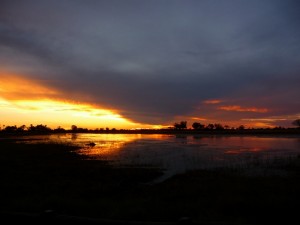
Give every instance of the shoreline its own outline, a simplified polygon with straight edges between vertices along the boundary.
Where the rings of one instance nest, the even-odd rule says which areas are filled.
[[[250,135],[248,136],[265,135],[280,135],[284,136],[289,135],[295,135],[300,137],[300,129],[289,128],[287,129],[256,129],[234,130],[194,130],[190,129],[182,130],[113,130],[105,131],[107,130],[101,131],[92,130],[84,131],[74,131],[70,130],[60,131],[35,132],[29,131],[20,131],[10,132],[0,131],[0,137],[13,136],[23,136],[36,135],[59,134],[153,134],[176,135],[196,135],[211,136],[215,135],[217,136],[221,135],[228,136],[245,136]]]

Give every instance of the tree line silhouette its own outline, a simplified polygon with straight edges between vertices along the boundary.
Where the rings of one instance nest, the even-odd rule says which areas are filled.
[[[40,124],[35,126],[31,124],[30,126],[23,125],[19,126],[13,125],[15,126],[0,126],[0,132],[3,133],[68,133],[66,132],[75,133],[95,132],[98,133],[113,133],[120,132],[118,133],[147,132],[160,132],[158,131],[167,132],[173,132],[171,131],[178,132],[189,131],[193,132],[198,131],[232,131],[255,130],[281,130],[294,129],[292,128],[277,127],[271,128],[247,128],[243,125],[236,127],[231,127],[227,125],[223,125],[220,123],[211,123],[206,125],[199,122],[194,122],[191,129],[187,127],[187,121],[181,121],[175,123],[171,126],[167,128],[157,129],[144,129],[134,130],[110,128],[106,127],[107,128],[100,128],[92,129],[77,127],[76,125],[72,125],[69,130],[61,127],[60,126],[54,129],[49,128],[47,125]],[[300,129],[300,119],[296,119],[291,123],[299,129]]]
[[[115,128],[111,128],[111,129],[107,127],[105,128],[100,128],[92,129],[77,127],[76,125],[72,125],[70,129],[65,129],[60,126],[56,127],[58,128],[52,129],[46,125],[40,124],[35,126],[31,124],[30,126],[23,125],[19,126],[19,127],[15,125],[11,126],[7,126],[3,125],[4,126],[0,126],[0,132],[7,133],[21,133],[25,132],[32,133],[49,133],[53,132],[58,133],[70,132],[75,133],[95,131],[107,131],[105,132],[112,131],[117,131],[117,129]]]

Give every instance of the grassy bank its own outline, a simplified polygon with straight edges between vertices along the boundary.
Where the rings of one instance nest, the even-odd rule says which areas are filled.
[[[0,169],[1,177],[0,196],[1,200],[0,207],[1,211],[41,213],[46,210],[51,209],[60,214],[109,219],[151,221],[178,221],[179,218],[188,217],[199,223],[213,222],[219,224],[229,223],[246,224],[264,224],[278,222],[286,223],[297,217],[300,199],[300,175],[299,170],[300,162],[299,158],[292,159],[282,164],[270,164],[267,169],[284,171],[284,173],[267,173],[259,175],[247,175],[251,168],[232,168],[213,170],[192,171],[188,173],[175,176],[159,184],[149,185],[150,181],[161,175],[162,171],[149,168],[113,168],[105,162],[93,160],[87,160],[76,154],[77,146],[56,143],[40,144],[27,144],[13,140],[0,140]]]

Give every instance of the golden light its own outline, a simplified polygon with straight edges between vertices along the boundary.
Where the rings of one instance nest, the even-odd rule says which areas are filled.
[[[2,98],[0,102],[1,116],[1,122],[5,121],[8,124],[14,124],[18,125],[25,124],[47,124],[52,127],[61,126],[65,128],[70,128],[73,123],[79,126],[90,128],[110,127],[123,128],[130,128],[143,125],[131,122],[120,115],[109,110],[99,109],[89,105],[77,103],[77,104],[46,99],[40,100],[25,100],[7,101]]]
[[[142,136],[139,134],[132,134],[128,135],[124,134],[114,134],[116,135],[103,134],[100,139],[99,135],[95,136],[94,136],[90,134],[82,134],[81,137],[91,141],[96,144],[94,147],[84,146],[84,148],[80,149],[79,154],[88,155],[88,156],[102,159],[117,160],[118,160],[119,155],[122,148],[123,147],[127,144],[136,140],[141,139]]]
[[[0,75],[0,125],[14,125],[45,124],[54,129],[58,126],[69,129],[73,123],[79,127],[83,127],[91,129],[108,127],[121,129],[119,128],[127,129],[139,127],[142,128],[153,127],[150,125],[135,123],[123,117],[114,110],[108,109],[104,109],[97,105],[93,105],[69,100],[63,98],[63,94],[57,90],[46,86],[43,81],[24,79],[26,78],[14,75]]]
[[[0,74],[0,91],[1,97],[9,99],[21,99],[28,98],[30,99],[35,98],[39,98],[47,96],[51,96],[52,97],[58,95],[58,91],[55,90],[47,87],[42,83],[46,81],[31,80],[23,78],[23,77],[11,74],[7,75],[7,74],[4,75]]]

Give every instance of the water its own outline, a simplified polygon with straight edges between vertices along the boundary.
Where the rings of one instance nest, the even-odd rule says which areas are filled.
[[[43,142],[50,141],[71,142],[82,146],[79,154],[87,155],[95,159],[110,161],[111,165],[120,166],[149,167],[165,168],[165,177],[195,169],[205,169],[229,166],[241,166],[257,162],[266,162],[275,159],[294,157],[300,155],[300,137],[267,137],[245,136],[227,136],[175,135],[117,134],[62,134],[64,135],[35,136],[34,138]],[[87,145],[91,142],[96,143],[94,147]],[[32,137],[26,137],[30,142]]]

